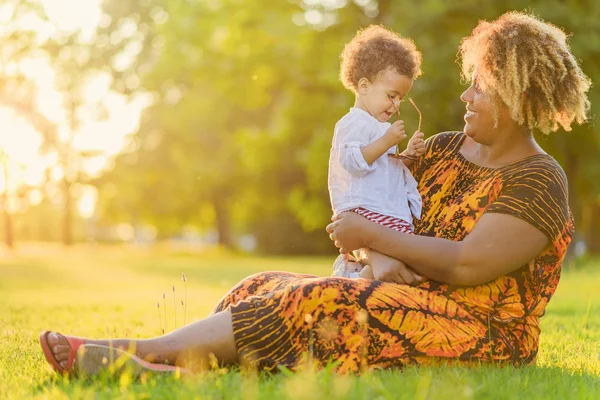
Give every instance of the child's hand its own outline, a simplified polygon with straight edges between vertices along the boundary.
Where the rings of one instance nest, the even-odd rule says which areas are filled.
[[[405,139],[407,135],[406,135],[404,126],[404,122],[401,120],[397,120],[388,128],[383,137],[389,145],[388,148],[398,144],[400,142]]]
[[[422,156],[425,152],[424,133],[417,131],[410,139],[406,149],[405,154],[410,157],[418,157]]]

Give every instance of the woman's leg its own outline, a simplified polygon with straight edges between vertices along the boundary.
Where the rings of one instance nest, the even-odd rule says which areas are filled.
[[[134,340],[130,339],[85,339],[85,343],[116,347],[134,353],[139,357],[148,361],[172,364],[182,366],[197,360],[202,364],[207,360],[209,354],[213,353],[222,364],[230,364],[238,362],[238,355],[233,335],[232,317],[228,307],[251,296],[269,293],[287,285],[288,280],[300,278],[315,277],[310,275],[281,272],[264,272],[246,278],[228,292],[215,307],[209,317],[176,330],[165,335],[149,339]],[[51,332],[46,337],[53,356],[62,367],[66,367],[70,350],[70,346],[65,336],[55,332]]]
[[[214,307],[211,314],[218,313],[229,309],[231,306],[252,296],[259,296],[268,294],[285,288],[289,283],[299,279],[312,278],[318,278],[314,275],[275,271],[269,271],[255,274],[244,279],[228,291]]]
[[[190,324],[164,335],[155,338],[138,340],[128,339],[120,339],[86,340],[86,344],[95,344],[116,347],[134,353],[139,357],[152,362],[166,363],[191,368],[205,366],[212,352],[221,363],[232,364],[238,362],[238,357],[232,329],[232,317],[230,311],[224,311]],[[48,342],[54,357],[62,367],[66,367],[70,347],[65,336],[53,332],[48,335]]]

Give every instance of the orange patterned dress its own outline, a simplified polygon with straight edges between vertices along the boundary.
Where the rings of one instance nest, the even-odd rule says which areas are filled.
[[[537,353],[540,330],[539,320],[559,281],[562,260],[573,233],[572,217],[568,205],[567,182],[563,171],[556,161],[548,155],[535,155],[498,169],[482,167],[468,161],[458,152],[465,136],[461,131],[437,134],[426,142],[426,154],[411,168],[423,199],[422,219],[416,224],[415,233],[460,241],[467,235],[484,213],[505,213],[523,219],[543,232],[550,239],[547,248],[526,266],[488,283],[471,287],[453,286],[429,280],[416,287],[366,280],[276,272],[265,272],[248,277],[228,292],[213,311],[231,310],[234,334],[241,362],[254,365],[261,369],[272,370],[280,366],[296,369],[307,355],[321,366],[333,361],[338,372],[353,372],[368,368],[398,367],[409,364],[427,364],[446,360],[465,364],[489,361],[519,365],[533,362]]]

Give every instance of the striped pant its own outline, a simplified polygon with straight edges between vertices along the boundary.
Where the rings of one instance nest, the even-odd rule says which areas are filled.
[[[388,216],[375,212],[369,210],[361,207],[360,207],[346,211],[347,212],[354,212],[366,218],[371,221],[394,230],[401,232],[413,234],[413,232],[411,224],[399,218],[392,217]]]
[[[354,212],[366,218],[371,221],[394,230],[401,232],[413,234],[411,224],[399,218],[392,217],[368,210],[368,209],[360,207],[348,210],[343,212]],[[347,255],[341,255],[334,260],[332,276],[336,276],[352,278],[358,278],[363,267],[361,263],[350,261]]]

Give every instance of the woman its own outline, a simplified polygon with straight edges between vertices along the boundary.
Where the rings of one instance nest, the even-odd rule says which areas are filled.
[[[326,228],[342,253],[364,247],[372,248],[372,265],[376,280],[351,279],[270,272],[247,277],[222,298],[211,316],[153,340],[112,340],[113,345],[124,349],[134,345],[137,356],[189,366],[191,358],[203,360],[212,352],[222,363],[248,363],[269,371],[280,365],[295,369],[306,352],[321,365],[333,359],[339,372],[356,371],[364,367],[389,367],[415,363],[425,364],[441,359],[464,363],[490,361],[516,364],[531,363],[538,352],[539,320],[558,283],[561,263],[573,233],[573,221],[568,207],[567,182],[561,167],[536,144],[531,132],[535,127],[545,133],[586,121],[589,104],[586,93],[591,85],[569,50],[562,30],[522,13],[506,13],[493,23],[481,22],[461,44],[462,73],[472,83],[460,98],[466,105],[464,132],[444,133],[429,138],[425,155],[411,167],[424,200],[422,218],[413,235],[393,231],[348,212]],[[108,341],[85,340],[47,332],[40,337],[47,359],[60,372],[71,371],[76,350],[82,343],[108,345]],[[133,363],[141,368],[157,368],[133,358]],[[100,363],[82,355],[80,365]],[[94,354],[108,350],[86,346]]]

